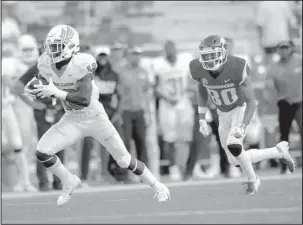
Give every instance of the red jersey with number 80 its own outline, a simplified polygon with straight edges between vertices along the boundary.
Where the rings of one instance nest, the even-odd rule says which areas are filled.
[[[214,103],[220,111],[225,112],[231,111],[233,109],[244,104],[245,100],[243,95],[240,90],[240,86],[248,76],[250,72],[250,70],[245,60],[241,58],[234,56],[227,56],[227,62],[223,65],[223,69],[219,75],[215,79],[210,73],[210,72],[204,69],[198,59],[192,60],[189,65],[190,69],[191,77],[195,80],[203,85],[207,90],[209,95]]]

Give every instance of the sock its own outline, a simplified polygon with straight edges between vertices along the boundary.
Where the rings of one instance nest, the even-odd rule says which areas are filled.
[[[66,183],[66,182],[70,177],[72,175],[61,162],[61,161],[55,154],[55,157],[57,157],[56,163],[52,166],[48,168],[46,169],[48,169],[54,174],[64,183]]]
[[[18,167],[20,174],[20,181],[25,185],[31,184],[30,179],[29,171],[28,166],[30,165],[28,165],[26,156],[24,152],[18,149],[19,150],[15,150],[16,154],[16,163]]]
[[[239,156],[236,157],[241,167],[241,168],[248,177],[249,182],[250,181],[252,181],[256,180],[257,177],[253,168],[251,158],[249,153],[243,149],[242,150]]]
[[[252,163],[256,163],[262,161],[270,159],[280,158],[282,157],[282,153],[278,151],[276,147],[271,147],[273,148],[259,149],[251,149],[246,152],[250,155],[251,161]]]
[[[151,172],[146,166],[144,163],[136,159],[132,158],[129,166],[128,169],[138,176],[146,183],[152,187],[152,188],[157,189],[159,185],[158,185],[159,183],[155,177]]]

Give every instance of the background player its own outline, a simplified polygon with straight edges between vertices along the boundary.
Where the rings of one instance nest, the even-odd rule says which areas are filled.
[[[59,122],[52,126],[42,137],[37,144],[36,153],[37,158],[53,173],[60,178],[63,184],[63,192],[59,197],[57,203],[60,206],[70,200],[73,190],[81,185],[81,180],[67,170],[55,153],[71,145],[84,136],[91,136],[107,148],[120,167],[127,168],[137,175],[154,189],[156,193],[155,197],[160,201],[165,201],[169,199],[169,191],[165,185],[159,182],[142,162],[131,157],[124,145],[118,133],[110,121],[102,105],[98,100],[99,95],[97,86],[92,78],[93,73],[96,68],[96,61],[91,55],[83,53],[78,53],[79,49],[79,34],[75,29],[67,25],[58,25],[51,29],[46,38],[45,45],[46,52],[40,56],[38,63],[39,77],[48,81],[49,85],[35,85],[36,89],[30,89],[31,81],[25,86],[25,93],[35,98],[55,97],[61,100],[66,113]]]
[[[260,180],[254,171],[252,164],[261,161],[272,158],[282,158],[286,161],[290,171],[294,171],[294,163],[289,153],[289,146],[288,142],[279,142],[276,147],[260,150],[253,149],[246,151],[243,148],[243,139],[245,135],[245,130],[255,112],[256,104],[254,93],[250,81],[249,76],[250,70],[245,60],[238,57],[232,56],[227,54],[227,48],[225,39],[217,35],[211,35],[204,39],[199,46],[199,58],[191,61],[189,65],[192,78],[198,82],[199,101],[200,125],[200,130],[203,135],[208,135],[209,132],[205,116],[207,100],[209,95],[214,103],[216,104],[219,118],[219,133],[222,144],[227,154],[230,163],[235,166],[240,166],[248,177],[248,182],[244,182],[247,194],[255,194],[260,186]]]
[[[182,177],[177,161],[179,153],[184,153],[189,151],[189,142],[192,141],[192,132],[194,120],[194,112],[189,97],[186,92],[187,91],[188,75],[188,69],[185,65],[189,63],[193,56],[186,54],[177,55],[177,51],[175,43],[169,40],[164,45],[165,56],[155,60],[153,64],[153,71],[156,77],[157,82],[156,86],[155,93],[159,99],[159,124],[161,132],[163,135],[164,144],[163,151],[170,155],[171,164],[169,170],[170,175],[172,180],[180,180]],[[188,157],[179,157],[185,159]]]

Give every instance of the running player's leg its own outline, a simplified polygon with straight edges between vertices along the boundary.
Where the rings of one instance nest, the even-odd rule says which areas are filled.
[[[222,146],[226,153],[229,163],[233,166],[237,166],[239,165],[238,161],[229,150],[227,145],[227,141],[231,127],[231,114],[229,113],[218,112],[219,124],[219,126],[218,131]]]
[[[82,137],[82,133],[80,129],[75,121],[65,116],[63,116],[61,120],[50,128],[46,133],[42,136],[37,145],[36,152],[36,156],[39,161],[48,169],[59,178],[62,182],[64,184],[68,183],[70,178],[71,178],[71,174],[61,162],[61,160],[57,157],[56,153],[61,150],[71,145]]]
[[[126,168],[134,173],[134,174],[139,176],[142,180],[153,188],[157,192],[159,201],[165,201],[169,199],[169,192],[165,185],[161,184],[149,170],[144,163],[132,157],[126,148],[120,136],[108,118],[106,114],[101,114],[95,118],[95,122],[96,126],[92,126],[87,128],[90,132],[89,136],[90,135],[100,142],[110,153],[117,162],[121,168]]]
[[[260,149],[251,149],[244,151],[243,151],[245,156],[246,152],[247,152],[249,156],[251,163],[257,163],[265,160],[272,159],[282,159],[287,163],[285,164],[289,167],[290,171],[294,171],[294,164],[289,154],[289,147],[288,143],[284,141],[285,142],[282,141],[275,146],[270,148]],[[235,115],[234,121],[236,121],[237,122],[233,124],[233,126],[237,126],[234,124],[240,124],[243,117],[240,115],[244,115],[244,107],[238,109],[238,115],[237,113],[233,114]],[[249,134],[250,130],[250,126],[254,124],[250,124],[247,128],[247,136],[245,137],[252,139],[258,139],[258,134],[256,133],[252,135]],[[254,128],[258,130],[257,132],[260,132],[258,128],[254,126]],[[237,119],[241,117],[241,120]],[[243,149],[243,142],[242,144],[241,143]]]
[[[243,149],[243,138],[235,138],[230,131],[227,140],[227,146],[230,152],[237,160],[240,166],[244,172],[248,177],[249,182],[250,181],[254,181],[258,178],[257,177],[253,168],[251,158],[249,153]],[[232,118],[231,123],[231,127],[234,127],[238,125],[242,122],[244,115],[245,107],[238,107],[233,110],[232,109],[231,116]]]

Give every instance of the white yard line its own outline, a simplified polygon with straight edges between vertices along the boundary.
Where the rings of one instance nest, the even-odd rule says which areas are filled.
[[[105,192],[109,192],[129,190],[141,190],[150,188],[144,184],[135,184],[133,185],[119,185],[103,187],[93,187],[74,190],[76,191],[73,193],[90,193]],[[166,184],[169,187],[177,187],[198,186],[224,184],[238,183],[244,180],[244,176],[243,178],[229,179],[208,180],[185,182],[175,182]],[[54,191],[50,192],[26,193],[2,193],[2,200],[11,199],[31,198],[35,197],[48,196],[54,196],[59,194],[59,191]],[[279,175],[264,176],[260,176],[261,181],[280,180],[285,180],[302,179],[302,174],[297,174],[283,175],[277,174]]]

